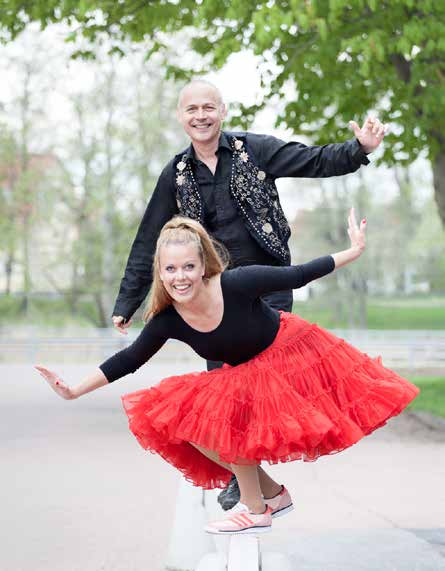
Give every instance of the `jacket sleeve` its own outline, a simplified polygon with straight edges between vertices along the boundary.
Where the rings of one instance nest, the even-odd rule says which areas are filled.
[[[175,196],[175,191],[173,179],[174,173],[171,162],[162,173],[147,206],[131,249],[113,312],[113,315],[122,316],[128,320],[142,303],[147,295],[152,283],[152,265],[157,239],[164,224],[178,212]]]
[[[362,165],[367,165],[369,160],[358,140],[354,138],[343,143],[336,143],[319,146],[308,146],[299,142],[286,142],[271,136],[250,135],[250,143],[256,155],[262,168],[271,176],[275,178],[292,177],[321,178],[342,175],[354,172]]]

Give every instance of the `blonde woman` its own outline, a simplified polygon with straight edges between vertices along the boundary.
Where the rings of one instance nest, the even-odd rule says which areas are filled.
[[[157,453],[180,470],[187,480],[206,489],[225,486],[234,473],[238,481],[241,493],[240,501],[225,519],[207,524],[206,532],[217,534],[259,533],[271,530],[272,519],[293,510],[291,497],[285,487],[274,481],[261,466],[262,462],[276,463],[301,459],[308,461],[346,449],[403,410],[419,391],[415,386],[335,336],[295,315],[274,310],[259,298],[267,292],[299,287],[357,259],[365,249],[365,219],[358,225],[351,209],[347,227],[351,243],[348,249],[301,265],[288,267],[254,266],[225,270],[225,264],[208,234],[198,222],[178,216],[165,224],[158,240],[154,262],[154,280],[147,311],[145,327],[134,343],[105,361],[92,375],[78,385],[71,388],[54,373],[41,366],[36,367],[54,390],[64,399],[74,399],[135,371],[155,354],[170,337],[186,342],[203,358],[226,363],[222,369],[167,378],[157,385],[122,397],[131,429],[143,448]]]

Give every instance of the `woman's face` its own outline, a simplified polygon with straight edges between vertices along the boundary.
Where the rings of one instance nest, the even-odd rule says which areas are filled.
[[[172,243],[162,246],[160,252],[160,277],[166,290],[175,302],[182,303],[189,302],[194,299],[203,286],[203,278],[205,269],[200,257],[197,245],[193,243],[181,244]]]

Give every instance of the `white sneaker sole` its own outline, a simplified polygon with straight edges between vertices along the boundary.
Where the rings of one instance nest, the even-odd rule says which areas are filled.
[[[260,534],[269,532],[272,530],[272,526],[264,526],[260,527],[248,528],[242,530],[236,531],[225,531],[208,528],[205,528],[205,532],[209,534],[220,535],[230,535],[253,534]]]
[[[272,518],[277,518],[285,515],[290,512],[294,510],[294,508],[293,504],[290,504],[290,505],[276,512],[273,512],[271,515]]]

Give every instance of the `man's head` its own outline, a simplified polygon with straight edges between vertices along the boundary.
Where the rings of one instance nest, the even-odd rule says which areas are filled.
[[[193,143],[204,144],[210,144],[215,142],[219,137],[221,129],[221,125],[226,115],[226,108],[219,91],[214,85],[209,82],[202,80],[195,80],[186,85],[181,91],[179,96],[177,110],[177,118],[182,125],[185,131]]]

